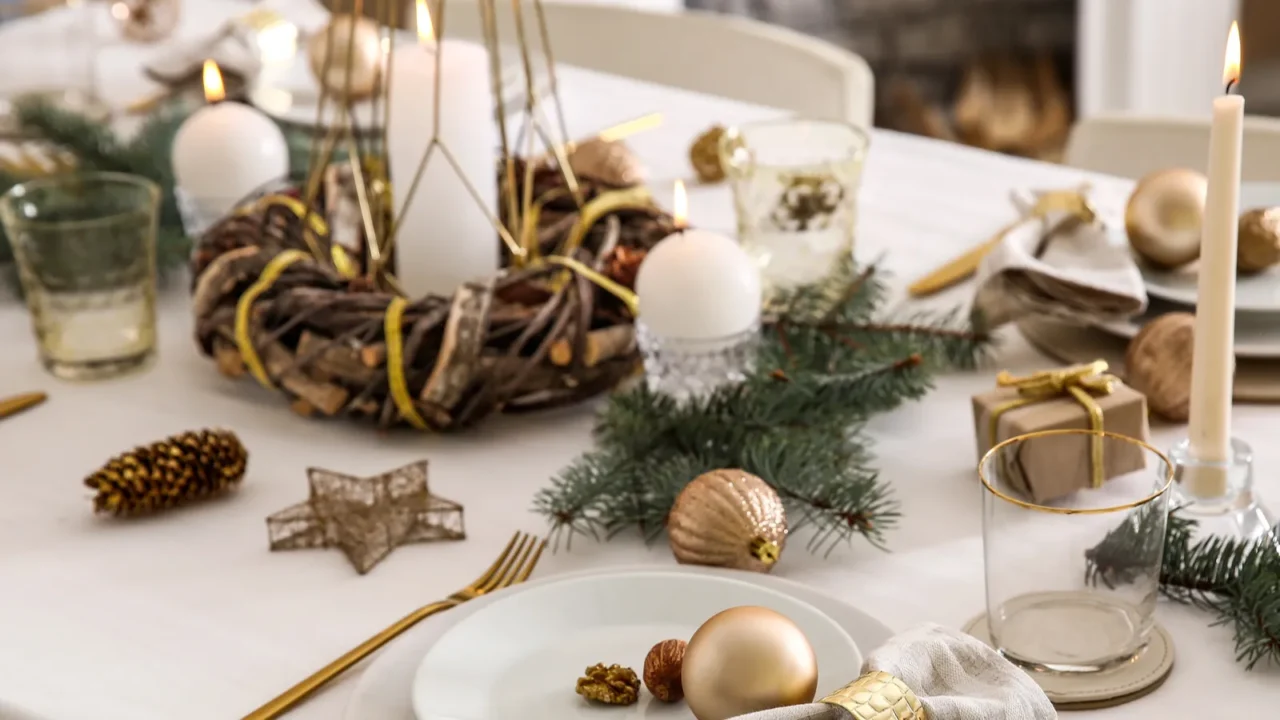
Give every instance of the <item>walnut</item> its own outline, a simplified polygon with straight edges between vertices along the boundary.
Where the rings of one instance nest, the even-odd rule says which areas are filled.
[[[697,137],[690,148],[689,156],[691,164],[699,180],[705,183],[719,182],[725,178],[725,172],[721,161],[719,148],[721,139],[725,132],[725,128],[716,125]]]
[[[616,665],[607,666],[601,664],[597,664],[586,669],[583,677],[579,678],[576,685],[576,693],[591,701],[613,705],[630,705],[637,702],[640,680],[632,669]]]
[[[664,702],[677,702],[683,698],[682,675],[682,666],[686,645],[685,641],[672,639],[663,641],[655,645],[646,656],[643,672],[645,686],[656,698]]]
[[[1183,422],[1188,419],[1194,334],[1194,314],[1177,312],[1163,315],[1147,323],[1129,344],[1125,358],[1126,380],[1130,386],[1146,395],[1148,406],[1152,412],[1170,421]]]
[[[1238,270],[1243,273],[1250,273],[1262,271],[1280,262],[1280,208],[1261,208],[1248,211],[1241,215],[1239,221],[1238,256]]]

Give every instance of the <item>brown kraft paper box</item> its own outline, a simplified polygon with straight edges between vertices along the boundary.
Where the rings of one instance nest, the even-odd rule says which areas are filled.
[[[1048,399],[1004,411],[997,420],[995,437],[991,437],[991,416],[1002,406],[1020,397],[1017,388],[1007,386],[972,397],[979,459],[998,443],[1014,437],[1040,431],[1066,429],[1090,429],[1089,413],[1071,394]],[[1018,458],[1023,477],[1014,481],[1013,485],[1026,484],[1022,489],[1034,503],[1047,503],[1092,485],[1091,437],[1087,435],[1066,435],[1039,439],[1022,445]],[[1105,431],[1145,441],[1149,438],[1148,416],[1145,395],[1117,381],[1111,394],[1091,396],[1103,412]],[[1104,441],[1104,480],[1145,468],[1144,449],[1134,444],[1114,441]]]

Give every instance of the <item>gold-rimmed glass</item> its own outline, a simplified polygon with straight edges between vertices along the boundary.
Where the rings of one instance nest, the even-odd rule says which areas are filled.
[[[759,263],[767,289],[773,291],[820,283],[834,273],[853,252],[858,192],[869,141],[866,131],[845,122],[789,119],[752,123],[728,129],[721,138],[720,155],[734,198],[738,237],[744,249]],[[768,292],[766,302],[780,293]]]
[[[1014,663],[1039,672],[1082,673],[1103,671],[1133,660],[1145,649],[1154,621],[1173,473],[1168,457],[1143,441],[1116,434],[1087,430],[1054,430],[1014,437],[992,448],[978,464],[984,499],[984,542],[987,609],[994,647]],[[1054,500],[1036,503],[1027,488],[1051,480],[1030,473],[1063,473],[1088,480],[1078,489]],[[1105,482],[1096,487],[1092,484],[1093,443],[1101,445]],[[1030,451],[1040,457],[1062,458],[1058,463],[1022,464],[1022,457]]]
[[[11,243],[29,310],[42,363],[56,376],[68,379],[90,379],[113,375],[140,366],[154,355],[156,335],[155,304],[156,284],[155,245],[160,194],[158,185],[142,177],[115,173],[70,173],[17,184],[0,197],[0,218]]]

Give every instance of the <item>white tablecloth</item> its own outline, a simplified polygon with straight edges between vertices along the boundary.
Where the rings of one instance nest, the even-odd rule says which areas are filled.
[[[25,310],[15,302],[0,303],[0,396],[40,388],[52,394],[47,405],[0,424],[0,716],[60,720],[223,720],[240,716],[408,610],[468,582],[517,529],[542,531],[546,525],[530,511],[532,495],[589,443],[592,406],[493,421],[467,435],[429,438],[408,432],[384,434],[351,423],[302,420],[251,381],[229,382],[195,351],[184,288],[167,290],[161,312],[161,359],[146,373],[94,384],[59,383],[39,368]],[[980,507],[969,396],[992,385],[994,372],[989,369],[940,378],[933,394],[872,422],[882,474],[902,503],[903,521],[888,535],[889,555],[856,541],[825,558],[790,549],[776,573],[830,591],[898,628],[927,619],[958,627],[984,608]],[[1020,187],[1066,187],[1081,180],[1080,172],[890,133],[876,132],[861,195],[857,256],[866,261],[887,251],[887,266],[906,282],[1010,219],[1009,190]],[[429,457],[433,490],[466,505],[467,541],[400,548],[368,575],[360,578],[338,551],[268,552],[264,517],[305,497],[307,466],[371,473]],[[121,521],[93,517],[83,477],[116,451],[175,432],[206,425],[235,428],[251,451],[250,470],[241,490],[230,497],[148,519]],[[1165,604],[1158,613],[1178,644],[1178,664],[1165,688],[1127,707],[1085,714],[1096,718],[1182,718],[1214,706],[1213,718],[1264,715],[1280,701],[1280,680],[1274,672],[1248,673],[1234,663],[1230,630],[1209,627],[1209,615]],[[773,114],[762,109],[571,71],[563,77],[570,126],[582,134],[649,111],[664,111],[667,123],[631,142],[652,169],[660,198],[673,178],[688,176],[685,156],[688,140],[713,122],[730,123]],[[541,575],[634,562],[673,563],[669,549],[626,535],[604,545],[582,540],[542,561]],[[1235,408],[1237,433],[1255,442],[1261,494],[1280,502],[1280,481],[1265,469],[1280,463],[1280,448],[1264,441],[1275,411],[1259,405]],[[724,187],[694,187],[691,200],[693,223],[729,230],[732,210]],[[123,104],[146,88],[133,67],[141,50],[121,47],[102,71],[112,76],[113,98]],[[1023,372],[1050,362],[1010,333],[993,364]],[[338,719],[353,675],[289,717]],[[1094,177],[1097,187],[1123,200],[1126,183]],[[1173,443],[1182,428],[1156,427],[1156,444]],[[970,287],[937,298],[939,305],[964,302]]]

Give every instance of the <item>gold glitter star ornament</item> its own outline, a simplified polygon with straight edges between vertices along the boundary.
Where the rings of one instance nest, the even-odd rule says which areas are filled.
[[[373,477],[359,477],[316,468],[308,469],[310,497],[305,501],[281,510],[267,518],[271,550],[282,550],[338,547],[343,551],[360,574],[365,574],[399,545],[440,540],[460,540],[465,538],[462,505],[430,494],[427,480],[428,462],[424,460]]]

